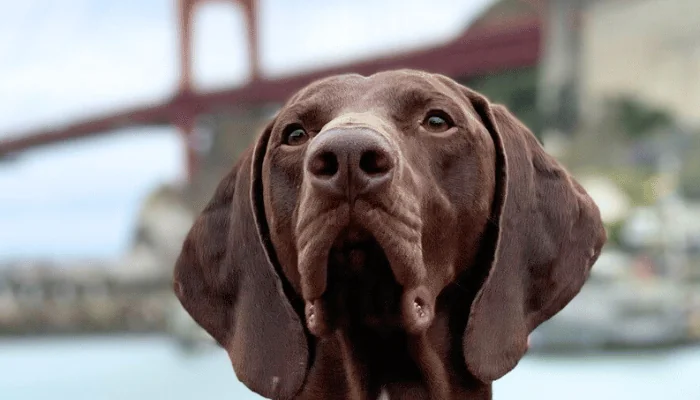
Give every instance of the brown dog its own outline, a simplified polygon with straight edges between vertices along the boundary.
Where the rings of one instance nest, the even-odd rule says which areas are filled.
[[[416,71],[400,70],[368,76],[342,75],[315,82],[293,96],[223,181],[189,233],[176,266],[174,288],[183,306],[228,352],[238,378],[250,389],[271,399],[376,399],[383,389],[391,399],[491,399],[491,383],[513,369],[526,351],[528,333],[562,309],[580,290],[606,239],[597,207],[579,184],[552,158],[546,154],[534,136],[503,107],[445,77]]]

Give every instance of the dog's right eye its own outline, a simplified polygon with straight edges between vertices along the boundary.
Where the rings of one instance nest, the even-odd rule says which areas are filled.
[[[284,144],[292,146],[297,146],[303,144],[307,141],[309,137],[307,132],[302,128],[298,126],[291,126],[285,130],[284,137]]]
[[[428,113],[422,123],[422,125],[427,131],[435,133],[441,133],[446,131],[453,127],[454,123],[448,114],[443,111],[439,110],[433,110]]]

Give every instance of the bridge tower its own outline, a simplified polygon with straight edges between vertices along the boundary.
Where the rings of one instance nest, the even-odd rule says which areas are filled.
[[[218,1],[226,1],[242,8],[247,27],[247,47],[250,69],[250,81],[260,81],[260,73],[258,47],[258,0],[179,0],[178,7],[179,59],[180,79],[176,98],[186,99],[194,97],[195,91],[192,73],[193,56],[192,31],[194,27],[194,17],[198,6],[205,2]],[[186,145],[186,152],[188,179],[192,178],[198,166],[198,155],[194,135],[197,111],[190,106],[179,111],[173,122],[182,135]]]

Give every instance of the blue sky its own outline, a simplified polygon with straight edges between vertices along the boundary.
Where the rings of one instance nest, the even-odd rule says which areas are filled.
[[[0,19],[0,137],[34,127],[43,127],[139,104],[155,102],[172,93],[177,77],[176,11],[172,0],[24,0],[4,3]],[[157,184],[182,179],[184,173],[183,146],[172,128],[139,128],[111,135],[29,152],[12,162],[0,163],[0,261],[19,258],[111,258],[121,255],[127,248],[140,200]],[[490,0],[309,0],[301,1],[261,0],[260,15],[261,63],[265,76],[279,76],[325,65],[338,64],[387,52],[425,46],[455,37]],[[195,19],[195,81],[204,90],[242,84],[247,78],[248,68],[245,55],[245,25],[237,8],[223,2],[202,6]]]

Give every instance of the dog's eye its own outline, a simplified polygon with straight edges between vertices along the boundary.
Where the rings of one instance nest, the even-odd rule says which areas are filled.
[[[437,133],[444,132],[455,125],[447,114],[441,111],[431,111],[425,118],[422,125],[428,131]]]
[[[297,146],[305,143],[308,139],[308,135],[306,131],[302,128],[297,126],[292,126],[285,131],[284,138],[284,144],[292,146]]]

